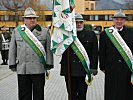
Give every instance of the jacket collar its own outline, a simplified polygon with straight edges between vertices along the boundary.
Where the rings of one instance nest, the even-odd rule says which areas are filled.
[[[41,35],[41,33],[40,33],[42,29],[41,30],[41,26],[37,24],[31,31],[31,33],[32,31],[34,35],[37,36]]]
[[[37,24],[31,31],[33,31],[35,28],[35,30],[40,31],[42,30],[40,25]]]

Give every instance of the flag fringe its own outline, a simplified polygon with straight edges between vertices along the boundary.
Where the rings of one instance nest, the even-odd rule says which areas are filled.
[[[92,82],[94,78],[92,77],[90,82],[87,81],[89,80],[85,80],[85,81],[88,86],[92,85]]]

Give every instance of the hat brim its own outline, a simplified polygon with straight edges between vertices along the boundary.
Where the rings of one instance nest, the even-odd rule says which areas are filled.
[[[84,20],[78,19],[74,21],[79,21],[84,22]]]
[[[23,18],[30,17],[36,17],[36,18],[40,16],[30,15],[28,16],[22,16]]]

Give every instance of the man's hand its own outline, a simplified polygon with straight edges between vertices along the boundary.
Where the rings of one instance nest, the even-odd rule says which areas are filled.
[[[95,69],[90,69],[90,73],[94,75],[94,76],[97,75],[98,71]]]
[[[11,65],[10,64],[9,69],[12,69],[10,70],[14,72],[17,71],[16,66],[17,65]]]
[[[54,68],[53,65],[46,65],[46,70],[50,70],[50,69]]]
[[[11,71],[16,72],[17,71],[16,68],[12,68]]]

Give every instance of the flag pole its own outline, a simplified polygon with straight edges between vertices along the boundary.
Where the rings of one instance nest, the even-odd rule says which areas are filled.
[[[68,58],[67,56],[68,68],[68,100],[71,100],[71,75],[70,62],[70,48],[68,48],[68,53],[67,51]]]

